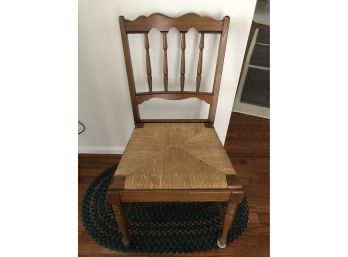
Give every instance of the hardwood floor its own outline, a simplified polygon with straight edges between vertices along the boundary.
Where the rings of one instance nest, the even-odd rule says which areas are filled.
[[[236,113],[232,113],[229,127],[225,143],[225,147],[243,184],[249,201],[249,208],[250,214],[248,227],[244,233],[232,244],[224,249],[219,249],[212,251],[202,253],[179,255],[180,254],[162,256],[197,256],[211,257],[215,256],[234,257],[264,257],[269,256],[269,239],[270,231],[269,227],[270,223],[269,200],[270,173],[269,152],[270,147],[269,140],[269,120],[252,116]],[[79,173],[78,178],[79,188],[78,192],[79,200],[79,212],[83,196],[87,188],[94,178],[111,165],[119,161],[120,155],[79,155]],[[99,256],[97,257],[128,256],[136,257],[151,255],[129,254],[112,251],[96,244],[88,235],[83,226],[79,213],[78,237],[79,243],[79,257],[86,257]]]

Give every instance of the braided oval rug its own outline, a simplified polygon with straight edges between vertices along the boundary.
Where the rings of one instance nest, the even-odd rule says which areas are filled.
[[[128,221],[128,228],[131,239],[131,243],[130,247],[126,247],[122,244],[121,237],[117,224],[115,220],[112,208],[107,202],[105,198],[106,192],[110,182],[116,170],[116,166],[112,166],[106,170],[93,181],[87,190],[82,203],[82,219],[87,232],[99,244],[113,250],[128,252],[149,253],[179,253],[205,251],[212,249],[217,248],[217,240],[222,229],[222,223],[219,209],[217,204],[221,204],[222,209],[226,207],[226,203],[199,202],[193,203],[137,203],[133,204],[131,214]],[[245,197],[237,209],[234,221],[228,235],[228,242],[235,240],[246,228],[248,221],[248,203]],[[128,206],[125,203],[125,210]]]

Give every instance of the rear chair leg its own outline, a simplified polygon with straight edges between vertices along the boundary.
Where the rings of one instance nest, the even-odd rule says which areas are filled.
[[[234,218],[235,211],[237,207],[237,204],[233,203],[230,201],[228,204],[224,219],[223,227],[222,232],[220,237],[217,241],[219,248],[225,248],[226,246],[228,233]]]
[[[123,207],[121,202],[118,203],[113,205],[112,205],[115,215],[116,220],[120,231],[122,236],[122,240],[123,244],[127,247],[130,245],[130,241],[128,233],[126,218],[124,212]]]

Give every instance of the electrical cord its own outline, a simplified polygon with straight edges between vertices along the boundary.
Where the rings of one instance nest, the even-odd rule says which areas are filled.
[[[79,134],[83,133],[85,131],[86,127],[82,122],[78,121],[78,125],[79,123],[83,128],[83,130],[77,133]]]

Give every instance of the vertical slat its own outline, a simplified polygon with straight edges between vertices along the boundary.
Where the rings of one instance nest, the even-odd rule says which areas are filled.
[[[213,87],[213,101],[210,107],[209,114],[209,120],[212,124],[214,123],[216,111],[219,92],[224,61],[226,45],[227,41],[228,33],[230,18],[226,15],[223,20],[223,30],[220,39],[218,54],[215,72]]]
[[[149,45],[148,33],[144,33],[145,39],[146,58],[146,63],[147,77],[149,89],[150,92],[152,92],[152,77],[151,64],[149,50],[150,46]]]
[[[199,56],[197,69],[196,86],[196,92],[199,92],[200,87],[201,83],[202,66],[203,58],[204,39],[204,33],[201,33],[199,48]]]
[[[165,91],[168,91],[168,69],[167,52],[167,47],[168,49],[167,40],[167,32],[164,32],[162,33],[163,37],[163,49],[164,53],[163,60],[163,75],[164,87]]]
[[[185,37],[185,32],[182,32],[181,35],[181,60],[180,75],[180,79],[181,91],[184,91],[185,77],[185,50],[186,46]]]

